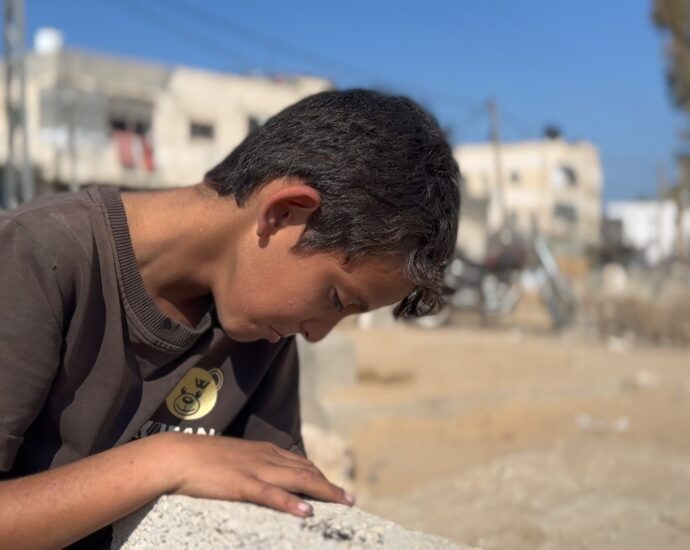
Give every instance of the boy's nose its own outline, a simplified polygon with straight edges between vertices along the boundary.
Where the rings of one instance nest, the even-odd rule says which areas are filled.
[[[310,342],[317,342],[324,338],[335,326],[341,319],[339,318],[332,321],[318,320],[306,321],[301,324],[301,331],[306,340]]]

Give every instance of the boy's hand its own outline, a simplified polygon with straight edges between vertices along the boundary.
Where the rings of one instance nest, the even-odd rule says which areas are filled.
[[[312,515],[312,507],[294,493],[301,493],[323,500],[349,505],[354,504],[354,499],[341,488],[329,482],[321,472],[311,461],[297,454],[282,449],[271,443],[251,441],[221,436],[214,437],[175,433],[169,433],[157,436],[167,449],[163,460],[169,464],[175,483],[170,493],[205,498],[251,502],[302,517]]]

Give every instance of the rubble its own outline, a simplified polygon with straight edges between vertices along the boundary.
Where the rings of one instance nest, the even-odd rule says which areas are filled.
[[[611,421],[602,418],[594,417],[585,413],[580,413],[575,418],[575,425],[583,431],[595,433],[623,433],[629,430],[630,426],[630,419],[626,416],[620,416]]]
[[[690,342],[690,290],[687,283],[690,278],[690,266],[680,265],[624,271],[621,266],[608,266],[599,277],[584,301],[584,306],[599,335],[607,340],[607,347],[614,353],[625,353],[633,341],[642,343],[669,346],[687,346]]]

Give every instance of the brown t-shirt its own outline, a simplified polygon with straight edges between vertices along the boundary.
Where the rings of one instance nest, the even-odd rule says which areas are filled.
[[[126,217],[118,189],[103,187],[76,193],[42,197],[0,217],[0,477],[13,477],[33,473],[73,461],[126,442],[164,430],[213,435],[222,434],[267,441],[302,454],[298,394],[298,362],[294,337],[272,345],[267,340],[240,344],[229,339],[220,328],[212,307],[194,328],[186,327],[163,314],[145,289],[132,248]]]

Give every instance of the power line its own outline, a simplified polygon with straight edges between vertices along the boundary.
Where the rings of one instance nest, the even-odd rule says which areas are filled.
[[[605,164],[614,164],[620,167],[624,165],[630,169],[634,168],[638,169],[642,168],[652,170],[657,166],[658,160],[650,158],[644,158],[637,156],[629,156],[625,155],[623,156],[615,154],[602,153],[602,159]]]
[[[265,34],[235,21],[225,16],[212,12],[198,4],[192,4],[182,0],[170,0],[161,4],[156,4],[179,12],[203,25],[243,38],[279,55],[288,55],[309,65],[315,65],[328,68],[337,67],[346,72],[368,80],[376,80],[380,77],[373,73],[334,59],[326,57],[277,38]]]
[[[406,90],[422,96],[430,96],[431,101],[467,105],[469,109],[485,102],[476,99],[464,97],[458,94],[429,89],[424,86],[395,83],[378,74],[327,56],[316,53],[308,49],[266,34],[233,20],[225,15],[219,14],[205,8],[198,4],[192,4],[184,0],[171,0],[162,4],[166,8],[180,13],[202,25],[225,34],[229,32],[277,55],[290,57],[308,65],[320,67],[332,82],[338,80],[332,72],[335,67],[345,74],[363,80],[374,87],[385,88],[395,91]]]
[[[476,125],[478,121],[481,121],[488,126],[486,118],[487,116],[486,105],[484,102],[468,112],[468,114],[457,121],[455,125],[453,125],[453,131],[459,142],[464,141],[467,135],[471,133],[470,130]]]
[[[108,0],[110,4],[126,10],[147,23],[153,21],[161,29],[178,37],[182,36],[190,39],[192,44],[206,53],[210,53],[225,62],[230,58],[236,61],[240,67],[240,73],[242,64],[247,69],[251,69],[251,62],[245,57],[228,47],[226,43],[214,39],[205,33],[181,25],[169,17],[161,17],[159,12],[150,8],[146,3],[140,2],[135,3],[128,0]]]
[[[189,3],[184,0],[170,0],[164,3],[142,2],[135,2],[131,0],[108,0],[113,4],[125,9],[142,20],[153,22],[162,29],[177,36],[186,36],[198,48],[228,62],[228,56],[247,69],[254,68],[249,60],[228,47],[227,41],[215,39],[213,34],[192,26],[192,21],[209,31],[222,32],[224,36],[229,33],[270,52],[289,57],[310,65],[325,66],[331,69],[338,68],[347,75],[370,81],[378,81],[378,87],[387,88],[392,92],[401,91],[414,94],[423,103],[441,103],[468,114],[464,117],[474,120],[478,113],[484,113],[486,101],[467,97],[451,92],[432,89],[417,85],[404,85],[388,82],[371,72],[311,51],[283,40],[268,35],[200,6]],[[533,126],[525,121],[516,123],[532,132]],[[518,122],[521,117],[508,114],[509,118]],[[335,82],[334,76],[326,74],[326,77]],[[458,130],[463,134],[463,129],[461,125]]]
[[[524,118],[505,108],[505,106],[501,104],[501,113],[504,124],[510,126],[514,129],[519,130],[517,131],[527,138],[532,137],[532,138],[539,137],[540,131],[538,127]]]

